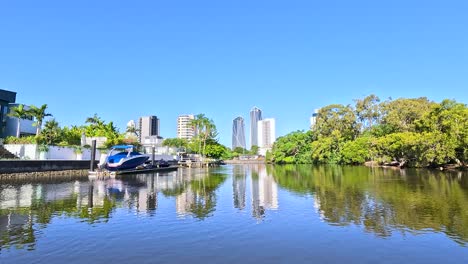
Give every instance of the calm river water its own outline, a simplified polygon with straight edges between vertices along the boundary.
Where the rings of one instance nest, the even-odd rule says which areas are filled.
[[[112,178],[63,177],[9,180],[0,181],[0,263],[269,263],[468,263],[468,175],[461,173],[434,172],[425,170],[409,170],[373,169],[364,167],[239,165],[208,169],[181,169],[173,173],[123,176]]]

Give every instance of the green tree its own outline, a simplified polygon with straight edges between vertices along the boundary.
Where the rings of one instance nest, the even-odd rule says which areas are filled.
[[[363,99],[359,99],[355,100],[356,105],[355,107],[357,116],[362,125],[363,129],[369,129],[375,124],[379,122],[380,118],[380,112],[379,105],[380,99],[376,95],[372,94]]]
[[[244,154],[249,152],[245,149],[241,147],[237,147],[232,151],[239,154]]]
[[[329,105],[320,109],[318,114],[316,126],[316,130],[319,136],[324,137],[328,137],[332,135],[334,131],[338,131],[341,136],[345,139],[349,140],[353,139],[358,135],[359,131],[358,125],[356,120],[356,116],[351,106],[346,106],[339,104],[332,104],[334,105]]]
[[[257,155],[259,150],[259,147],[256,145],[252,145],[250,150],[249,153],[251,155]]]
[[[422,117],[417,123],[417,127],[420,132],[439,132],[447,136],[447,140],[451,140],[456,146],[456,160],[466,162],[468,159],[468,109],[465,104],[457,103],[456,101],[447,99],[438,104],[434,104],[431,110]]]
[[[136,128],[136,127],[132,125],[133,126],[127,126],[126,130],[126,134],[127,133],[137,136],[135,137],[139,137],[140,133],[140,130]]]
[[[396,100],[390,101],[386,101],[380,104],[382,111],[382,124],[388,125],[392,133],[393,132],[416,132],[416,121],[422,118],[426,114],[430,111],[434,103],[430,101],[425,97],[420,98],[411,99],[401,98]]]
[[[66,126],[62,128],[62,141],[61,145],[80,145],[81,143],[81,136],[84,131],[84,129],[80,127],[76,126],[74,126],[68,127]]]
[[[29,110],[30,114],[30,115],[36,119],[35,125],[36,127],[36,136],[39,136],[42,126],[43,121],[45,117],[52,116],[52,114],[48,113],[46,113],[47,107],[48,107],[47,104],[43,104],[41,107],[37,107],[33,105],[32,104]]]
[[[123,144],[125,140],[124,134],[120,134],[118,130],[112,122],[107,123],[96,114],[93,116],[86,119],[87,126],[84,126],[86,136],[91,137],[106,137],[106,141],[105,145],[107,148],[114,145]]]
[[[88,117],[85,122],[86,123],[88,123],[94,125],[100,125],[104,124],[104,122],[97,114],[96,112],[92,117]]]
[[[49,120],[45,123],[44,128],[41,133],[41,137],[43,138],[45,144],[52,145],[59,143],[61,139],[62,132],[58,122],[54,119],[50,119],[52,120]]]
[[[9,117],[17,118],[17,128],[16,137],[20,138],[20,134],[21,128],[20,130],[21,123],[21,119],[31,118],[32,116],[30,111],[25,109],[24,105],[22,104],[19,105],[11,108],[9,113],[8,114]]]
[[[272,149],[271,154],[271,158],[274,162],[281,163],[311,163],[311,156],[312,146],[311,144],[314,138],[314,135],[312,131],[302,132],[304,131],[295,131],[285,136],[278,138],[275,143]]]
[[[189,143],[188,142],[186,139],[178,138],[168,138],[164,140],[162,144],[163,144],[163,146],[171,147],[182,148],[187,148]]]
[[[205,150],[205,155],[210,158],[219,159],[225,156],[227,152],[227,148],[224,146],[218,143],[210,143],[212,144],[207,144]]]
[[[194,126],[196,133],[196,140],[199,145],[198,148],[198,153],[203,155],[204,157],[206,150],[207,140],[216,138],[218,134],[214,122],[203,114],[199,114],[195,116],[195,117],[192,121],[192,125]]]
[[[360,137],[353,141],[346,141],[343,146],[340,152],[341,156],[341,162],[345,164],[362,164],[370,160],[374,157],[373,144],[373,137]]]

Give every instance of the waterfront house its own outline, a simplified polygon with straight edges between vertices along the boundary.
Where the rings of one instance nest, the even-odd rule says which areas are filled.
[[[16,92],[13,92],[0,89],[0,138],[4,138],[6,137],[5,132],[7,124],[7,114],[9,110],[9,105],[15,103],[16,99]]]

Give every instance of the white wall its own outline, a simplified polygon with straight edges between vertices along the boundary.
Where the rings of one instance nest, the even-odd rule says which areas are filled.
[[[33,144],[4,144],[4,148],[16,156],[22,159],[38,159],[38,156],[36,156],[37,152],[37,145]]]
[[[104,147],[105,142],[106,144],[107,138],[105,137],[86,137],[84,142],[81,143],[85,143],[81,146],[87,145],[91,146],[93,140],[96,140],[96,146],[99,148]]]
[[[79,157],[80,155],[82,160],[89,160],[91,157],[91,149],[83,149],[81,155],[75,153],[75,149],[71,147],[49,146],[49,151],[45,155],[41,155],[37,149],[37,145],[33,144],[7,144],[3,146],[10,152],[14,154],[21,159],[27,159],[32,160],[36,159],[59,160],[75,160],[80,159]],[[95,160],[99,160],[101,155],[98,149],[97,151]]]

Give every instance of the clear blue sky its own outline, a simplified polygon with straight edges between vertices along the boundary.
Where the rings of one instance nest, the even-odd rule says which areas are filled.
[[[295,0],[235,1],[174,0],[166,1],[35,1],[0,1],[0,89],[17,91],[17,102],[40,105],[46,102],[60,125],[82,124],[87,117],[97,113],[107,121],[113,120],[122,132],[129,120],[144,115],[158,115],[161,120],[162,137],[174,137],[176,133],[176,119],[179,114],[204,113],[213,119],[218,127],[221,143],[230,146],[232,120],[241,114],[248,122],[248,111],[254,106],[262,108],[264,117],[276,117],[278,136],[300,129],[307,129],[312,110],[331,103],[348,103],[372,93],[384,98],[413,97],[425,96],[436,101],[449,98],[468,103],[468,1],[433,0],[332,1]]]

